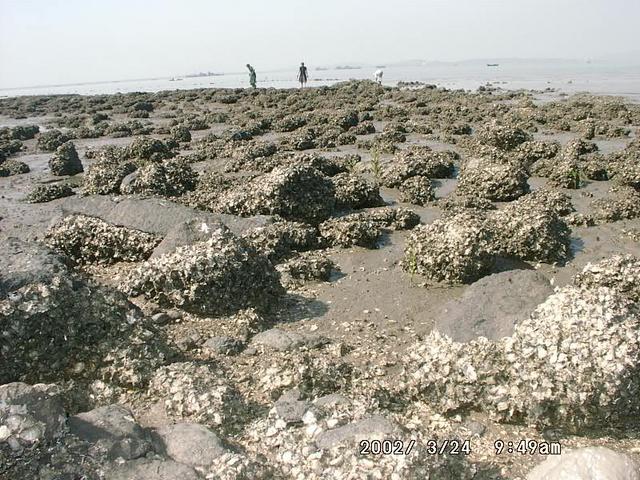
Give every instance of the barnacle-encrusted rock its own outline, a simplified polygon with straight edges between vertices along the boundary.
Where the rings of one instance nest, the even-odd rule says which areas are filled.
[[[406,389],[414,396],[426,401],[437,411],[443,413],[481,406],[487,395],[490,386],[496,384],[505,384],[508,379],[502,370],[504,366],[503,354],[496,343],[482,337],[463,343],[457,342],[435,330],[422,342],[417,343],[408,349],[408,359],[410,375]]]
[[[316,223],[329,217],[335,206],[335,189],[331,180],[313,167],[300,165],[289,167],[280,167],[267,174],[257,177],[246,185],[223,193],[219,199],[217,209],[220,213],[228,213],[246,216],[258,214],[276,214],[288,219]]]
[[[506,151],[512,150],[524,142],[532,140],[531,136],[521,129],[520,128],[494,124],[490,124],[480,128],[476,134],[477,140],[481,143],[493,146]]]
[[[558,143],[537,141],[527,141],[517,146],[513,152],[517,161],[526,168],[528,168],[539,160],[554,158],[558,153],[560,149],[560,145]]]
[[[74,175],[83,172],[84,170],[74,145],[72,142],[67,142],[57,148],[55,152],[49,161],[49,167],[53,175],[63,176],[68,175]]]
[[[225,171],[230,172],[235,172],[241,170],[253,170],[261,172],[269,172],[274,168],[281,165],[280,158],[274,155],[278,152],[278,147],[274,142],[255,141],[241,142],[237,145],[233,145],[228,155],[226,151],[222,152],[221,156],[229,156],[232,158],[225,164]]]
[[[423,342],[410,349],[410,378],[406,386],[418,396],[426,399],[440,411],[445,412],[466,408],[483,409],[497,419],[576,431],[605,424],[622,424],[629,415],[636,415],[640,408],[638,375],[640,352],[640,337],[637,305],[614,289],[594,285],[587,288],[565,287],[553,294],[531,314],[530,318],[518,324],[512,336],[493,342],[483,337],[466,343],[457,343],[434,332]]]
[[[320,236],[330,245],[335,246],[349,247],[355,245],[370,248],[376,248],[378,239],[382,232],[377,224],[369,219],[358,214],[353,214],[342,217],[329,219],[319,225]]]
[[[165,159],[172,158],[174,154],[167,144],[161,140],[148,137],[138,137],[129,146],[127,150],[128,155],[130,158],[134,158],[152,161],[160,161]]]
[[[402,265],[405,271],[422,275],[431,281],[453,284],[462,283],[470,283],[480,278],[489,272],[493,265],[495,259],[491,253],[491,244],[493,240],[493,235],[483,221],[470,213],[463,212],[450,217],[435,220],[432,224],[420,226],[414,229],[406,242],[404,259]]]
[[[382,179],[382,183],[389,188],[397,187],[407,179],[416,176],[422,176],[430,178],[448,178],[452,176],[454,172],[454,162],[458,157],[457,153],[448,151],[438,152],[432,151],[428,146],[413,146],[399,152],[394,158],[388,168],[383,172]]]
[[[6,177],[20,174],[29,173],[30,169],[28,165],[24,162],[13,159],[10,159],[3,162],[0,161],[0,177]]]
[[[445,214],[457,213],[457,212],[469,209],[474,209],[483,211],[488,210],[495,210],[496,206],[488,199],[467,194],[465,195],[461,195],[454,193],[440,200],[438,204]]]
[[[20,454],[22,449],[31,447],[40,443],[48,444],[63,436],[65,428],[65,415],[59,388],[53,384],[42,384],[30,385],[18,382],[0,385],[0,450],[6,444],[15,454]]]
[[[65,184],[37,184],[26,197],[26,201],[30,203],[42,203],[74,195],[74,192],[70,186]]]
[[[242,413],[244,406],[243,399],[234,387],[228,382],[226,373],[216,366],[207,364],[200,364],[193,362],[182,362],[168,365],[159,369],[150,381],[149,389],[151,394],[160,398],[166,412],[170,417],[222,428],[232,428],[237,416]]]
[[[568,159],[576,159],[586,154],[596,152],[598,149],[597,145],[593,142],[588,142],[584,140],[578,138],[569,141],[562,149],[562,156]]]
[[[276,267],[281,274],[283,284],[288,285],[295,285],[302,282],[309,281],[329,281],[332,271],[337,270],[336,264],[321,252],[304,252],[290,259]]]
[[[622,161],[616,164],[613,170],[614,182],[623,186],[631,186],[640,192],[640,161],[636,160],[637,161]],[[640,159],[640,152],[636,157]]]
[[[128,328],[127,318],[135,309],[124,296],[107,288],[98,286],[71,272],[67,267],[65,258],[37,244],[28,244],[16,239],[10,239],[1,244],[4,255],[0,256],[0,330],[4,333],[0,339],[0,350],[3,360],[0,364],[0,384],[18,380],[39,382],[61,378],[69,365],[96,354],[96,345]]]
[[[278,221],[265,226],[252,229],[247,232],[243,236],[256,250],[273,260],[277,260],[285,257],[294,251],[300,252],[312,249],[318,246],[317,229],[307,224],[298,222],[282,221]]]
[[[171,138],[179,142],[191,142],[192,137],[190,131],[186,126],[182,125],[176,125],[170,129]]]
[[[508,163],[506,164],[493,161],[483,158],[475,158],[466,162],[460,173],[456,191],[462,195],[474,195],[494,201],[510,201],[520,197],[529,191],[528,175],[525,169],[520,166]]]
[[[529,320],[518,325],[513,336],[505,341],[504,352],[508,365],[509,384],[496,387],[492,394],[494,401],[507,401],[508,408],[499,412],[507,418],[523,416],[530,423],[558,426],[563,425],[576,430],[603,422],[617,423],[639,411],[640,385],[638,374],[640,353],[639,313],[631,300],[608,288],[581,289],[574,287],[566,287],[553,295],[534,312]]]
[[[380,196],[379,189],[376,185],[357,175],[346,173],[341,173],[331,178],[335,188],[336,208],[343,208],[359,209],[363,208],[381,206],[385,203]]]
[[[348,216],[354,218],[358,217],[372,222],[380,228],[392,230],[406,230],[411,229],[420,223],[420,216],[408,208],[393,208],[383,207],[381,208],[368,209],[365,211],[356,213]]]
[[[509,204],[502,209],[490,213],[490,219],[497,242],[496,248],[500,253],[514,256],[524,260],[547,262],[552,263],[566,260],[570,255],[570,231],[563,219],[559,217],[555,204],[548,200],[548,195],[544,194],[529,194]]]
[[[163,305],[173,305],[193,312],[213,315],[229,313],[251,306],[260,307],[268,307],[282,292],[277,273],[267,258],[258,253],[243,240],[232,234],[227,228],[220,224],[211,227],[211,236],[209,240],[188,246],[179,247],[173,252],[149,260],[132,272],[123,284],[123,289],[133,295],[143,294]]]
[[[189,164],[179,159],[171,159],[155,163],[150,163],[133,172],[129,178],[125,178],[121,186],[122,193],[129,194],[148,194],[166,196],[170,197],[175,196],[179,196],[194,189],[199,175],[191,168]]]
[[[53,151],[71,139],[70,136],[56,129],[52,129],[39,134],[37,142],[37,147],[42,150],[47,151]]]
[[[113,193],[120,193],[120,187],[123,179],[136,170],[135,164],[128,161],[109,157],[105,157],[100,159],[89,168],[83,179],[84,191],[87,194],[107,195]]]
[[[640,193],[631,187],[627,186],[616,186],[611,188],[607,196],[593,201],[591,205],[592,212],[590,216],[596,224],[599,224],[640,217]]]
[[[548,173],[548,179],[549,185],[557,187],[572,189],[580,189],[584,184],[582,176],[582,171],[578,160],[569,158],[563,158],[560,160],[554,162]]]
[[[202,210],[211,211],[216,208],[217,202],[222,193],[241,183],[242,178],[238,179],[228,177],[216,172],[207,172],[199,176],[195,189],[186,193],[178,199],[179,202]]]
[[[287,478],[319,478],[324,477],[336,479],[377,478],[427,478],[433,480],[457,479],[466,480],[473,478],[475,470],[463,457],[457,458],[446,455],[429,455],[423,445],[424,441],[415,434],[406,434],[396,422],[379,414],[368,412],[362,403],[355,404],[348,400],[335,403],[323,403],[324,397],[320,397],[315,404],[301,400],[279,400],[266,417],[253,421],[249,427],[246,440],[250,450],[262,455]],[[380,455],[373,461],[358,453],[358,446],[362,440],[385,440],[390,438],[402,439],[404,445],[416,445],[411,450],[400,455]],[[279,414],[279,404],[286,403],[300,405],[300,421],[287,423]]]
[[[435,192],[430,179],[423,176],[415,176],[404,181],[399,187],[401,194],[399,197],[399,201],[423,206],[429,202],[435,200]]]
[[[112,225],[97,218],[80,215],[73,215],[65,218],[50,228],[46,235],[46,243],[53,248],[64,253],[75,262],[79,264],[88,264],[95,263],[108,264],[123,261],[136,262],[148,258],[159,241],[159,237],[133,229]]]
[[[617,291],[621,294],[636,302],[640,301],[640,259],[630,254],[624,255],[617,255],[593,264],[589,263],[584,267],[583,271],[575,276],[573,280],[575,285],[584,289],[592,289],[596,287],[607,287]]]

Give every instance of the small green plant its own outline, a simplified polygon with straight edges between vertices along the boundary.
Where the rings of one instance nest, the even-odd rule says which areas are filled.
[[[413,282],[414,275],[417,274],[418,268],[417,256],[414,250],[410,250],[406,252],[405,260],[403,265],[405,269],[410,275],[410,281]]]
[[[370,170],[376,181],[379,183],[381,179],[382,175],[382,167],[379,150],[375,149],[371,149],[371,161]]]
[[[580,168],[576,165],[570,170],[569,175],[569,181],[568,188],[573,189],[580,189],[583,184],[583,175]]]

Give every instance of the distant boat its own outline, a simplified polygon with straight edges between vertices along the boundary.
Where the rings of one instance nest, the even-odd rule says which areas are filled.
[[[487,63],[487,67],[497,67],[500,65],[497,63]]]

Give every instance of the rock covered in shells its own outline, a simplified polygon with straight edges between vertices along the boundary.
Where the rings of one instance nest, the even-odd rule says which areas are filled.
[[[549,201],[549,194],[529,194],[507,205],[503,209],[491,212],[489,217],[497,242],[496,248],[500,253],[517,257],[523,260],[538,261],[551,263],[563,261],[570,257],[570,230],[564,220],[558,215],[555,204]]]
[[[13,159],[10,159],[3,162],[0,160],[0,177],[5,177],[22,174],[31,172],[29,166],[25,163],[21,161]]]
[[[178,362],[158,369],[151,380],[149,386],[149,393],[161,399],[166,414],[175,419],[187,420],[191,422],[231,429],[238,415],[242,413],[245,408],[244,401],[240,395],[227,379],[227,375],[221,368],[214,365],[191,362]]]
[[[618,423],[639,411],[640,383],[637,376],[640,354],[639,318],[637,309],[630,300],[607,288],[582,289],[574,287],[564,287],[535,310],[530,319],[518,325],[513,336],[505,341],[504,351],[508,364],[509,385],[496,387],[492,393],[499,413],[507,418],[522,416],[530,423],[554,426],[564,425],[571,429],[587,428],[605,422]],[[501,411],[500,404],[504,400],[509,406]]]
[[[628,186],[614,186],[609,191],[606,197],[595,200],[591,203],[592,212],[590,216],[594,223],[599,224],[613,222],[626,219],[631,219],[640,217],[640,193],[633,188]]]
[[[517,146],[513,152],[517,161],[527,169],[536,162],[543,159],[552,159],[557,155],[560,149],[560,144],[553,142],[535,141],[527,141]]]
[[[165,196],[170,197],[175,196],[179,196],[194,189],[196,185],[198,177],[197,173],[191,168],[189,164],[179,159],[171,159],[155,163],[150,163],[133,172],[129,178],[125,178],[122,183],[121,188],[122,193],[129,194],[148,194]]]
[[[473,209],[482,211],[495,210],[496,206],[488,199],[467,194],[463,195],[456,193],[454,193],[439,201],[438,206],[442,209],[445,214],[454,214],[469,209]]]
[[[59,130],[53,129],[45,131],[39,134],[37,141],[37,147],[44,151],[55,151],[59,147],[70,140],[71,138],[69,135],[64,133]]]
[[[54,154],[49,161],[49,167],[52,174],[59,176],[75,175],[84,171],[83,167],[73,143],[71,142],[67,142],[57,148]]]
[[[439,219],[428,225],[420,226],[413,230],[406,242],[404,259],[402,265],[404,270],[412,274],[419,274],[434,282],[442,282],[451,284],[470,283],[482,277],[490,271],[494,262],[494,258],[491,252],[493,237],[493,233],[482,220],[467,212],[462,212],[447,218]]]
[[[639,367],[640,341],[637,305],[614,289],[595,286],[586,288],[565,287],[553,294],[531,314],[530,318],[518,324],[512,336],[492,342],[483,337],[466,343],[457,343],[435,332],[411,349],[409,376],[405,387],[438,408],[443,413],[466,408],[482,409],[498,420],[578,431],[607,424],[623,424],[627,416],[636,414],[640,408],[638,393],[640,389],[637,373]]]
[[[89,168],[83,179],[84,192],[87,194],[95,194],[104,195],[120,193],[120,187],[124,178],[136,170],[135,164],[126,160],[110,157],[102,157]]]
[[[435,192],[430,179],[423,176],[415,176],[404,181],[399,187],[401,194],[399,198],[400,201],[416,205],[423,206],[432,201],[435,200]]]
[[[131,272],[124,282],[122,288],[131,295],[143,294],[161,305],[172,305],[192,312],[212,315],[230,313],[251,306],[267,308],[282,292],[277,273],[267,258],[257,252],[243,240],[235,236],[223,224],[211,226],[211,237],[207,241],[177,248],[174,252],[153,258]]]
[[[72,215],[65,218],[50,228],[45,236],[46,242],[50,247],[62,252],[78,264],[108,264],[121,261],[134,262],[140,261],[149,257],[159,242],[159,238],[151,234],[130,228],[115,226],[97,218],[80,215]]]
[[[297,255],[276,267],[281,275],[282,283],[287,286],[293,286],[308,281],[329,281],[332,272],[338,269],[336,264],[321,252],[304,252]]]
[[[319,225],[320,234],[323,240],[332,246],[350,247],[351,246],[361,246],[367,248],[376,248],[378,240],[382,232],[377,224],[370,219],[357,214],[352,214],[342,217],[329,219]]]
[[[51,201],[57,199],[71,196],[75,194],[73,190],[69,185],[63,184],[39,184],[32,189],[25,199],[29,203],[42,203]]]
[[[53,384],[42,384],[30,385],[19,382],[0,385],[0,448],[6,444],[14,454],[19,455],[23,449],[32,447],[38,444],[49,444],[63,436],[65,429],[65,413],[63,408],[60,388]]]
[[[254,228],[242,236],[256,249],[256,250],[273,260],[278,260],[283,258],[295,251],[300,252],[312,249],[318,247],[317,229],[307,224],[298,222],[282,221],[278,221],[271,224],[261,227]]]
[[[229,213],[244,216],[249,216],[259,214],[274,214],[290,220],[317,223],[329,217],[335,207],[335,189],[331,180],[313,167],[300,165],[289,167],[280,167],[267,174],[257,177],[242,188],[233,189],[222,194],[218,202],[217,210],[221,213]]]
[[[136,310],[123,295],[108,288],[99,286],[70,271],[65,258],[42,246],[26,243],[13,238],[2,243],[3,255],[0,259],[0,322],[3,333],[0,345],[3,360],[0,364],[0,384],[20,380],[33,382],[58,379],[69,365],[96,354],[96,345],[128,328],[130,317]]]
[[[428,146],[413,146],[399,152],[394,158],[388,168],[383,172],[382,179],[382,183],[389,188],[397,187],[410,177],[417,176],[423,176],[429,178],[450,178],[454,172],[454,162],[458,157],[457,153],[448,151],[438,152],[432,151]]]
[[[361,478],[427,478],[435,480],[455,479],[470,480],[476,471],[464,458],[456,458],[445,455],[429,455],[423,445],[423,440],[416,435],[407,433],[395,422],[379,414],[369,413],[364,405],[350,401],[324,404],[320,397],[313,405],[308,401],[299,422],[287,423],[278,414],[278,402],[266,418],[253,422],[248,430],[247,440],[249,450],[262,455],[287,478],[329,478],[343,480]],[[373,460],[358,453],[358,445],[361,440],[384,440],[389,438],[401,439],[404,445],[415,445],[409,451],[399,455],[379,455]]]
[[[512,201],[529,192],[528,175],[525,169],[515,164],[494,162],[485,158],[474,158],[466,162],[460,173],[456,191],[462,195],[475,195],[493,201]]]
[[[588,263],[581,272],[574,277],[574,283],[577,287],[585,289],[591,289],[597,287],[605,287],[613,289],[635,302],[640,302],[640,259],[630,254],[624,255],[617,255],[601,261],[594,264]]]
[[[145,160],[155,162],[174,157],[175,155],[166,143],[161,140],[143,136],[137,138],[131,143],[127,149],[127,154],[129,158]]]
[[[349,173],[340,173],[331,178],[335,188],[336,208],[357,209],[372,207],[377,207],[385,204],[380,195],[379,189],[376,185],[357,175]]]
[[[493,146],[505,151],[509,151],[514,149],[525,142],[532,140],[531,136],[526,132],[520,128],[500,125],[494,123],[481,127],[476,134],[476,138],[480,143]]]

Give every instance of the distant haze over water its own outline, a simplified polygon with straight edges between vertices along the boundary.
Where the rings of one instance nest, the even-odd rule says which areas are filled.
[[[459,62],[407,62],[384,65],[384,85],[395,85],[400,81],[418,81],[453,89],[474,90],[488,82],[505,89],[529,89],[542,90],[549,88],[568,93],[583,92],[624,96],[635,102],[640,102],[640,65],[626,65],[618,62],[539,60],[502,60],[497,59]],[[248,74],[244,72],[210,76],[194,77],[180,76],[154,79],[111,81],[71,85],[43,86],[9,89],[0,89],[0,96],[71,94],[87,95],[203,88],[231,88],[248,87]],[[330,85],[337,82],[352,79],[373,79],[373,73],[380,65],[343,64],[339,66],[309,65],[310,79],[308,86]],[[262,71],[257,68],[258,88],[297,88],[297,66],[293,65],[290,70]],[[487,66],[488,63],[497,63],[497,66]]]

